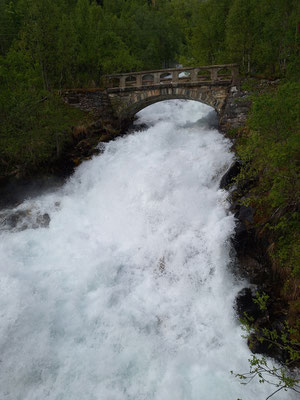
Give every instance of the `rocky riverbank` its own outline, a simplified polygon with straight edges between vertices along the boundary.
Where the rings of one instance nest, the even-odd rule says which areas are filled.
[[[238,158],[221,180],[220,187],[229,190],[229,197],[231,204],[231,210],[234,214],[237,221],[235,232],[232,242],[237,262],[236,273],[248,280],[249,285],[240,291],[236,299],[236,308],[238,316],[244,320],[246,312],[251,325],[254,329],[248,340],[248,344],[253,353],[258,353],[270,356],[282,361],[286,361],[290,355],[286,350],[284,344],[281,339],[281,335],[286,331],[286,323],[293,328],[293,332],[289,337],[297,340],[299,333],[296,322],[299,318],[299,289],[294,279],[288,269],[284,269],[278,264],[278,260],[274,256],[274,249],[279,241],[274,232],[269,227],[277,224],[281,215],[276,212],[266,218],[259,205],[259,198],[253,200],[253,194],[262,184],[262,180],[254,176],[250,178],[239,174],[244,166]],[[251,95],[254,91],[248,90],[241,91],[237,88],[232,88],[231,93],[220,119],[220,126],[223,132],[233,140],[233,150],[245,133],[247,117],[251,107]],[[255,86],[254,94],[258,95],[276,87],[277,81],[268,81],[264,80],[254,82]],[[265,339],[271,331],[277,345],[270,345],[270,341]],[[264,304],[262,308],[256,294],[263,296]]]
[[[253,353],[258,353],[274,357],[284,362],[289,355],[278,346],[269,346],[269,342],[260,340],[263,330],[276,331],[279,337],[284,328],[284,324],[287,320],[289,308],[287,300],[281,296],[282,281],[274,266],[269,254],[269,250],[272,240],[267,231],[261,228],[257,223],[256,211],[253,207],[242,204],[247,196],[245,188],[249,188],[255,183],[251,182],[240,184],[235,184],[235,178],[239,175],[240,165],[239,161],[236,161],[230,168],[223,177],[220,184],[221,189],[229,189],[230,192],[229,197],[231,204],[230,210],[234,215],[237,221],[234,235],[232,239],[232,243],[236,259],[236,274],[242,278],[246,278],[249,284],[238,293],[235,306],[238,317],[244,320],[246,315],[255,329],[255,333],[251,334],[248,340],[248,345]],[[257,294],[263,295],[266,300],[265,308],[261,309],[257,300]]]
[[[7,207],[12,207],[18,204],[28,197],[35,196],[49,190],[55,190],[55,188],[62,185],[69,176],[73,173],[75,168],[82,162],[101,152],[101,144],[109,141],[121,134],[121,130],[116,127],[117,125],[113,119],[104,114],[102,118],[95,115],[87,114],[80,124],[71,127],[63,133],[67,138],[63,146],[61,146],[55,155],[51,154],[43,161],[34,165],[20,166],[22,165],[12,165],[0,174],[0,208]]]

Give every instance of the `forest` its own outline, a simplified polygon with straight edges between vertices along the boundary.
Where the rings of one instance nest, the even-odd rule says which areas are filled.
[[[191,66],[227,63],[238,63],[242,73],[251,76],[272,78],[281,77],[294,80],[299,79],[300,5],[298,0],[152,0],[39,0],[0,0],[0,112],[1,124],[0,133],[1,147],[0,172],[13,158],[16,162],[24,144],[22,138],[32,132],[30,142],[26,141],[28,152],[26,160],[27,165],[35,165],[48,153],[53,151],[51,145],[53,132],[62,131],[75,116],[64,109],[59,112],[59,100],[56,96],[57,91],[66,88],[89,87],[102,87],[104,74],[170,67],[180,63],[186,66]],[[36,138],[35,129],[45,131],[43,143]],[[37,147],[40,151],[32,151],[30,143]]]
[[[298,72],[297,63],[299,55],[299,1],[271,0],[267,1],[253,0],[246,1],[241,0],[117,0],[90,1],[86,0],[0,0],[0,23],[1,85],[7,84],[7,69],[16,81],[22,72],[23,84],[28,87],[47,90],[70,87],[101,85],[102,74],[152,69],[171,66],[175,63],[181,63],[185,65],[205,65],[236,62],[240,65],[241,71],[250,74],[266,74],[270,76],[292,75]]]
[[[179,63],[188,66],[228,63],[238,63],[242,74],[249,76],[272,78],[284,77],[289,80],[299,80],[300,4],[297,0],[148,0],[103,0],[99,1],[81,0],[0,0],[0,116],[1,120],[0,135],[1,146],[0,155],[0,176],[11,171],[11,164],[21,165],[27,170],[33,168],[46,158],[54,155],[53,134],[62,146],[66,138],[62,133],[71,122],[83,117],[64,108],[56,93],[63,88],[102,87],[104,74],[170,67]]]
[[[295,338],[299,341],[300,309],[300,232],[299,214],[300,182],[299,178],[300,128],[300,0],[43,0],[0,0],[0,180],[12,176],[35,174],[58,158],[60,149],[71,140],[70,128],[89,118],[80,111],[66,107],[58,93],[65,88],[88,88],[103,87],[105,74],[174,67],[179,64],[190,66],[237,63],[242,77],[242,88],[250,92],[252,107],[248,121],[242,130],[227,133],[235,142],[234,149],[243,166],[238,179],[254,182],[247,194],[247,202],[257,210],[256,222],[272,241],[268,254],[283,283],[280,294],[288,304],[288,321],[296,330]],[[270,88],[260,92],[257,83],[262,80],[277,83]]]

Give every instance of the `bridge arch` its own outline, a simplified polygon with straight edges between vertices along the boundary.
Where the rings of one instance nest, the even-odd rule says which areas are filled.
[[[176,99],[194,100],[212,107],[219,115],[223,108],[229,91],[229,86],[221,86],[217,88],[208,87],[192,87],[186,86],[184,87],[168,87],[152,88],[140,90],[125,91],[116,93],[112,92],[108,92],[111,104],[121,124],[121,125],[134,118],[137,113],[143,109],[155,103],[167,100]]]
[[[124,108],[124,109],[120,115],[120,119],[122,120],[126,120],[134,118],[135,115],[140,111],[149,106],[158,102],[160,102],[168,100],[175,100],[180,99],[197,101],[212,107],[218,112],[217,108],[208,101],[204,101],[199,99],[195,99],[189,96],[183,95],[166,95],[164,96],[153,96],[129,105],[128,107]]]

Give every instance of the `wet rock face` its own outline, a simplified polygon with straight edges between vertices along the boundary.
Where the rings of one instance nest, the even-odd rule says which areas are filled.
[[[268,244],[262,239],[258,237],[254,220],[255,208],[240,203],[247,197],[242,197],[246,187],[251,187],[254,182],[246,181],[241,184],[239,181],[230,195],[231,206],[229,210],[233,213],[236,220],[236,226],[232,240],[232,244],[239,263],[239,274],[248,279],[251,284],[259,285],[261,287],[265,287],[270,279],[269,276],[269,268],[265,250]],[[233,184],[241,169],[242,165],[240,161],[236,160],[222,177],[220,184],[220,189],[229,189]]]
[[[279,284],[272,271],[271,264],[267,250],[269,244],[267,235],[262,235],[255,223],[255,208],[240,204],[243,199],[236,188],[231,194],[231,212],[233,212],[236,219],[236,226],[232,241],[236,259],[236,274],[247,279],[252,288],[246,287],[239,292],[236,298],[234,307],[239,318],[244,319],[246,314],[251,319],[250,323],[253,328],[253,332],[248,336],[248,345],[253,354],[261,354],[275,358],[282,362],[288,361],[289,354],[281,346],[275,345],[270,346],[268,340],[263,339],[265,330],[277,332],[279,338],[283,331],[286,314],[287,305],[276,294],[276,285]],[[262,294],[265,293],[268,297],[266,308],[262,310],[255,301],[256,293]],[[230,174],[227,172],[222,180],[227,183],[231,180]]]
[[[21,204],[25,200],[31,199],[44,194],[55,191],[61,187],[65,182],[65,177],[62,173],[62,175],[47,174],[49,175],[43,175],[19,179],[12,177],[5,182],[1,184],[0,182],[0,214],[2,209],[11,209],[15,208]]]
[[[245,312],[251,319],[250,324],[253,330],[248,339],[248,345],[252,353],[257,353],[272,357],[282,362],[289,360],[289,355],[280,341],[280,337],[285,328],[287,317],[288,304],[280,295],[282,284],[272,267],[272,261],[269,256],[268,249],[271,243],[267,231],[255,223],[255,209],[245,205],[249,192],[257,183],[255,179],[240,179],[233,188],[234,178],[239,174],[241,166],[237,161],[229,169],[223,177],[220,183],[220,189],[232,189],[229,198],[231,205],[230,210],[236,218],[236,226],[232,241],[236,262],[236,274],[247,279],[251,287],[245,287],[237,295],[234,307],[239,318],[245,318]],[[249,112],[251,107],[250,92],[242,91],[238,88],[232,87],[224,107],[220,115],[220,129],[229,134],[231,129],[239,129],[244,127]],[[256,293],[267,295],[268,299],[266,306],[262,311],[255,300]],[[271,345],[264,336],[266,332],[277,332],[279,345]],[[264,85],[264,81],[257,84]]]
[[[234,235],[232,238],[232,244],[235,251],[239,266],[239,274],[246,278],[251,284],[258,285],[262,290],[266,290],[270,286],[271,276],[270,277],[269,263],[265,254],[264,251],[266,245],[263,240],[257,237],[254,221],[255,210],[251,207],[247,207],[243,205],[236,205],[234,215],[237,220]]]
[[[254,293],[253,292],[250,288],[246,287],[239,291],[236,298],[235,303],[235,309],[239,318],[244,318],[246,313],[248,317],[250,317],[256,319],[261,315],[261,312],[258,305],[253,301],[255,297]]]
[[[255,212],[255,211],[252,207],[243,205],[240,205],[237,210],[235,214],[235,217],[240,221],[245,224],[252,224],[254,223],[254,219],[253,219]]]
[[[241,320],[247,320],[253,328],[247,342],[250,349],[254,354],[261,354],[275,358],[283,363],[289,359],[289,354],[284,348],[284,344],[280,338],[285,329],[284,320],[285,322],[285,304],[280,299],[268,297],[265,308],[261,309],[256,299],[256,289],[247,288],[244,288],[237,294],[235,304],[235,309],[238,316]],[[264,331],[277,332],[277,345],[269,341]],[[257,290],[259,291],[259,286]]]
[[[244,126],[251,106],[250,94],[246,91],[242,91],[239,87],[233,86],[230,90],[225,106],[221,113],[220,118],[219,124],[222,131],[227,131],[231,129],[238,129]]]
[[[35,212],[29,209],[24,210],[12,211],[6,211],[0,214],[0,231],[22,231],[27,229],[48,228],[50,221],[50,217],[48,213]]]
[[[221,179],[220,186],[221,189],[225,189],[229,187],[229,186],[233,184],[234,180],[238,175],[241,169],[241,162],[237,160],[232,164],[228,170]]]

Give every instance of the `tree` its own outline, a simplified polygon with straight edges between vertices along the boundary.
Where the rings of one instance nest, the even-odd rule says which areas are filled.
[[[20,34],[20,39],[18,42],[18,46],[21,52],[28,53],[32,60],[32,65],[38,63],[40,67],[44,89],[49,89],[55,85],[58,81],[57,64],[57,45],[59,40],[60,14],[59,0],[43,0],[39,1],[31,0],[21,0],[20,5],[20,12],[24,15],[22,28]]]
[[[226,44],[227,52],[231,60],[231,61],[241,63],[243,70],[249,73],[251,69],[252,60],[255,43],[258,41],[261,34],[261,27],[262,23],[261,18],[257,18],[257,8],[259,5],[259,0],[250,0],[246,2],[243,0],[234,0],[229,12],[226,22]]]
[[[204,65],[220,63],[225,60],[225,23],[231,2],[231,0],[211,0],[199,4],[193,12],[194,16],[195,26],[191,31],[190,36],[187,40],[187,57],[190,61],[191,64],[200,64]]]
[[[6,0],[0,0],[0,55],[6,55],[12,43],[16,37],[18,33],[20,25],[20,21],[16,9],[16,4],[10,1]]]

